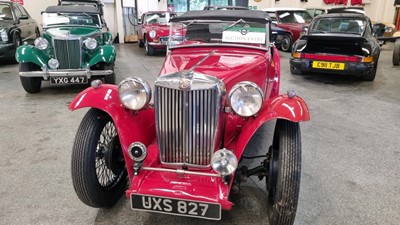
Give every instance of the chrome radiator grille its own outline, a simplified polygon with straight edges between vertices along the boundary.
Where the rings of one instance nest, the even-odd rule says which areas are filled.
[[[217,134],[219,112],[221,101],[220,94],[217,88],[201,90],[194,90],[186,91],[164,87],[156,86],[155,95],[155,100],[157,131],[160,153],[160,158],[163,163],[169,165],[181,166],[208,167],[210,163],[211,157],[214,151]]]
[[[59,69],[77,69],[81,68],[81,43],[80,39],[54,39],[54,44],[55,56],[58,61],[59,61],[60,65],[59,64]]]

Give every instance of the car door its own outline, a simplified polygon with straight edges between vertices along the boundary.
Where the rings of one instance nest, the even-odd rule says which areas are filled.
[[[33,20],[25,9],[20,5],[18,5],[16,4],[15,6],[20,15],[20,16],[16,18],[19,18],[19,22],[21,27],[21,31],[23,34],[23,38],[21,35],[22,40],[25,41],[30,42],[30,43],[34,41],[36,37],[36,24],[35,20]]]

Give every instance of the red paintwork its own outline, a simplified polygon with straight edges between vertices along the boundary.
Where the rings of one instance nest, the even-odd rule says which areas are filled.
[[[309,119],[309,113],[306,105],[300,97],[289,99],[286,95],[278,96],[280,77],[280,60],[278,52],[275,47],[271,58],[266,51],[251,48],[237,47],[193,47],[173,48],[167,56],[160,75],[189,69],[215,49],[216,51],[194,70],[218,78],[224,82],[228,93],[232,86],[241,81],[251,81],[258,84],[264,92],[265,100],[264,105],[256,117],[242,118],[226,111],[222,119],[225,123],[223,132],[224,136],[223,146],[234,152],[239,160],[249,140],[259,127],[269,120],[278,118],[290,120],[294,122],[305,121]],[[133,176],[133,163],[127,153],[128,145],[134,141],[139,141],[145,144],[148,150],[148,155],[143,163],[144,167],[162,168],[159,159],[158,145],[155,133],[154,110],[150,108],[134,113],[124,108],[119,101],[117,87],[113,85],[102,85],[99,89],[88,88],[77,96],[70,105],[70,109],[73,110],[84,107],[93,107],[106,111],[113,119],[120,137],[130,181],[130,187],[125,194],[129,198],[132,193],[197,201],[220,203],[223,210],[230,210],[233,204],[228,199],[234,175],[226,186],[219,177],[211,177],[195,175],[178,175],[177,173],[141,170],[137,176]],[[216,173],[211,169],[200,171],[206,173]]]
[[[292,33],[292,43],[293,43],[300,38],[303,28],[304,27],[309,26],[309,23],[285,23],[281,21],[279,16],[277,13],[278,11],[281,12],[286,10],[280,9],[275,11],[274,11],[276,15],[275,17],[277,20],[277,25],[278,27],[283,29]],[[293,11],[289,9],[288,9],[288,11]],[[296,11],[300,11],[298,10],[293,10]],[[305,10],[304,10],[305,12],[307,11]],[[272,12],[270,11],[269,11],[270,13]]]
[[[168,54],[161,70],[160,75],[176,72],[189,69],[214,50],[216,51],[194,70],[195,71],[213,76],[224,81],[228,93],[232,86],[241,81],[251,81],[259,85],[264,92],[267,98],[270,96],[273,84],[272,82],[266,82],[266,79],[273,80],[276,74],[274,70],[276,63],[270,59],[267,55],[266,51],[239,47],[221,47],[217,48],[213,47],[200,47],[184,48],[175,49]]]
[[[337,55],[332,55],[318,54],[314,54],[304,53],[306,54],[301,54],[300,58],[311,59],[319,60],[336,61],[355,62],[361,62],[362,58],[362,57],[355,56]]]
[[[134,177],[132,181],[131,186],[126,193],[126,197],[129,198],[132,193],[137,193],[146,195],[161,196],[172,198],[206,202],[219,203],[224,210],[229,210],[232,208],[232,204],[228,199],[230,187],[224,184],[219,177],[211,177],[191,175],[178,175],[174,173],[166,172],[159,172],[142,170],[139,175]],[[161,167],[158,154],[158,147],[156,142],[148,147],[148,155],[142,166],[148,166],[160,168]],[[202,172],[206,172],[216,174],[211,170]]]
[[[118,133],[122,147],[125,161],[126,161],[127,168],[132,168],[133,164],[128,155],[127,150],[129,146],[132,142],[138,141],[148,145],[153,142],[156,136],[155,129],[155,124],[154,109],[150,108],[145,110],[142,110],[136,113],[125,109],[119,101],[118,90],[117,86],[114,85],[102,84],[100,88],[96,89],[91,87],[86,89],[77,95],[69,105],[69,110],[74,110],[86,107],[96,108],[104,111],[109,114],[112,118]],[[130,178],[133,176],[132,169],[128,170],[128,174]]]

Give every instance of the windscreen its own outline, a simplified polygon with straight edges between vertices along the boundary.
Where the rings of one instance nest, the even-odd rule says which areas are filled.
[[[310,23],[312,20],[312,18],[310,14],[306,11],[279,11],[277,12],[280,22],[283,23]]]
[[[234,44],[261,47],[265,47],[267,44],[267,32],[269,32],[269,28],[266,24],[251,22],[245,22],[241,20],[236,21],[223,22],[219,21],[209,21],[205,22],[199,21],[194,21],[182,23],[177,23],[173,24],[173,30],[171,38],[172,42],[170,42],[171,46],[197,44]],[[176,34],[181,34],[182,36],[179,41]]]
[[[0,4],[0,20],[13,20],[13,17],[10,5],[8,4]]]
[[[90,26],[101,27],[101,22],[100,18],[98,14],[76,13],[43,13],[43,26],[45,27],[58,26],[64,25],[71,26]]]
[[[361,19],[349,18],[327,18],[325,19],[320,19],[316,21],[315,22],[309,32],[310,34],[321,33],[340,33],[353,34],[357,34],[361,35],[362,34],[364,30],[366,25],[366,21]]]
[[[148,13],[145,18],[146,22],[146,23],[153,24],[169,24],[169,20],[173,17],[175,16],[175,14],[169,13]]]

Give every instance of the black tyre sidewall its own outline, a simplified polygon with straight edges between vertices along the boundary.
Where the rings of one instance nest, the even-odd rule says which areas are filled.
[[[276,143],[278,140],[279,152],[278,169],[276,186],[275,187],[275,197],[273,198],[269,192],[268,195],[268,210],[269,224],[280,225],[291,225],[294,223],[297,207],[299,195],[301,172],[301,145],[299,124],[284,120],[278,120],[276,126],[274,136],[274,142],[273,146],[277,147]],[[296,146],[291,149],[290,146]],[[285,170],[285,173],[281,172]]]
[[[110,207],[114,205],[125,191],[126,183],[126,177],[122,177],[114,187],[109,190],[102,188],[98,181],[95,165],[96,155],[96,149],[99,137],[104,127],[111,119],[105,112],[92,108],[87,113],[83,119],[77,133],[73,147],[71,163],[71,171],[74,188],[78,196],[82,202],[90,206],[99,208]]]
[[[105,70],[112,70],[113,72],[112,74],[104,76],[104,82],[107,84],[116,84],[116,76],[114,70],[114,62],[112,63],[104,63],[103,68]]]
[[[396,66],[400,64],[400,38],[398,39],[397,39],[395,43],[393,52],[392,61],[393,65]]]
[[[42,78],[38,77],[26,77],[20,76],[20,80],[23,87],[26,92],[31,93],[36,93],[40,91]],[[19,71],[21,72],[38,71],[37,65],[30,63],[20,63]]]
[[[148,42],[146,38],[145,39],[145,43],[146,51],[147,55],[152,56],[154,55],[154,49]]]
[[[291,49],[291,45],[292,41],[290,36],[289,35],[285,35],[284,39],[289,41],[282,42],[280,45],[281,50],[285,52],[289,52]],[[284,46],[286,45],[283,43],[285,43],[289,46]]]

